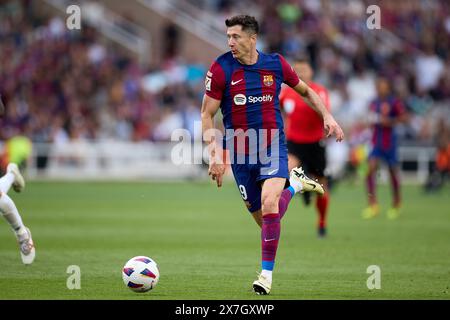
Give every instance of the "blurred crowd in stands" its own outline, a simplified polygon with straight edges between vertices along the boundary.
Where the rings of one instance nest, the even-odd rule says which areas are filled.
[[[46,142],[63,143],[69,140],[88,139],[114,139],[134,141],[149,140],[169,140],[172,129],[191,126],[192,118],[199,119],[198,95],[200,90],[178,83],[166,87],[157,92],[145,89],[145,76],[151,72],[160,71],[151,66],[140,66],[136,59],[116,45],[102,40],[95,30],[87,26],[82,26],[82,32],[67,29],[64,20],[58,17],[40,17],[22,2],[12,1],[0,6],[0,94],[6,106],[6,115],[0,118],[0,140],[4,140],[21,133],[31,138],[32,142]],[[172,77],[183,71],[168,63],[160,68],[172,71]],[[202,83],[204,70],[200,70],[201,75]],[[193,70],[184,68],[185,72]]]
[[[335,0],[331,1],[303,0],[202,0],[203,9],[221,13],[218,23],[227,17],[242,12],[252,12],[261,22],[261,49],[271,52],[280,52],[289,58],[300,54],[308,56],[316,71],[316,81],[325,85],[331,92],[331,105],[334,113],[346,128],[348,132],[359,132],[359,123],[366,113],[369,102],[376,95],[374,82],[377,75],[387,76],[392,82],[396,94],[403,100],[411,114],[409,124],[400,129],[400,134],[404,141],[417,141],[429,143],[437,132],[437,121],[445,116],[448,123],[450,103],[450,2],[443,0],[407,0],[401,1]],[[367,8],[375,3],[380,9],[381,29],[369,29],[366,23],[367,19],[374,11],[367,12]]]
[[[203,89],[203,77],[209,65],[188,65],[171,50],[162,66],[142,65],[118,46],[102,39],[94,29],[84,26],[81,31],[68,31],[62,18],[38,16],[28,1],[1,1],[0,6],[0,93],[7,107],[7,114],[0,119],[0,141],[18,134],[26,134],[34,142],[48,142],[63,143],[69,140],[107,138],[134,141],[154,141],[169,140],[173,129],[184,127],[193,131],[193,120],[200,120],[199,111]],[[259,19],[261,26],[259,49],[269,52],[279,52],[290,58],[299,55],[308,55],[316,71],[316,81],[326,86],[330,91],[332,111],[344,127],[349,138],[359,140],[364,133],[358,125],[365,116],[369,102],[375,97],[375,76],[382,73],[391,80],[396,94],[403,99],[410,113],[410,121],[399,129],[403,141],[431,143],[436,135],[437,119],[448,119],[450,94],[450,2],[433,0],[375,1],[381,7],[381,30],[369,30],[366,24],[367,16],[366,9],[374,1],[360,0],[317,1],[313,0],[188,0],[201,9],[214,13],[221,28],[225,18],[237,13],[250,13]],[[167,85],[159,86],[158,76],[163,72],[174,80]]]

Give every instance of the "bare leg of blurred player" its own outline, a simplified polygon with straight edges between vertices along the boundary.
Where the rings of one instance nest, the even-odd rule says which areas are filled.
[[[288,164],[289,170],[293,170],[292,169],[300,166],[301,165],[301,161],[300,160],[297,156],[293,155],[290,153],[288,153]]]
[[[400,188],[399,169],[395,166],[389,166],[389,172],[392,191],[391,189],[393,199],[393,203],[391,208],[387,211],[387,217],[390,219],[395,219],[399,217],[401,201]]]
[[[329,194],[330,193],[326,192],[322,195],[317,194],[316,198],[316,208],[318,215],[318,236],[320,237],[324,237],[326,236],[327,220],[327,215],[329,203]],[[327,177],[317,177],[318,182],[323,186],[326,191],[328,187],[328,182],[326,178]]]
[[[19,243],[20,251],[23,264],[30,264],[34,261],[35,255],[35,249],[30,230],[24,225],[21,217],[14,202],[7,194],[11,187],[17,192],[21,192],[25,186],[25,182],[16,164],[9,164],[7,168],[7,172],[0,180],[0,212],[9,224],[13,230]]]
[[[368,202],[369,206],[364,210],[362,215],[364,219],[370,219],[378,215],[379,209],[377,202],[376,193],[376,173],[378,166],[378,158],[373,158],[369,159],[368,166],[368,172],[366,178],[366,182],[368,198]]]

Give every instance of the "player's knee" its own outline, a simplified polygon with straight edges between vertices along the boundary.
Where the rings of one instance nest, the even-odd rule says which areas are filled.
[[[366,174],[368,176],[373,174],[376,170],[376,166],[371,164],[369,164]]]
[[[277,212],[278,210],[278,206],[279,198],[280,197],[275,194],[267,194],[262,196],[262,209],[263,213]]]

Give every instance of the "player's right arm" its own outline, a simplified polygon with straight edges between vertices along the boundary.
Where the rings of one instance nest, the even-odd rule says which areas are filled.
[[[217,152],[218,145],[216,139],[215,135],[213,134],[214,124],[214,117],[220,107],[221,101],[216,99],[212,98],[205,94],[203,97],[201,112],[202,130],[203,141],[207,144],[209,155],[209,169],[208,173],[211,177],[211,178],[217,182],[217,186],[221,188],[223,175],[225,171],[225,165],[218,159],[218,155],[222,153]]]
[[[304,82],[301,80],[299,80],[298,84],[292,88],[298,93],[306,100],[308,105],[319,114],[323,118],[324,126],[326,132],[326,136],[328,137],[334,134],[336,137],[336,141],[341,141],[344,139],[344,135],[343,131],[339,125],[324,104],[322,100],[316,92]]]
[[[297,75],[292,67],[288,64],[284,58],[280,54],[280,59],[281,63],[284,81],[288,85],[304,98],[305,102],[323,118],[324,128],[326,132],[326,136],[328,137],[332,135],[336,135],[336,141],[341,141],[344,139],[344,135],[343,131],[339,125],[324,104],[322,100],[316,92],[303,81]]]
[[[223,175],[225,171],[225,166],[223,163],[222,152],[218,152],[219,145],[214,134],[214,117],[220,107],[223,94],[225,87],[225,75],[223,69],[217,61],[212,64],[210,69],[207,73],[205,81],[205,93],[203,98],[201,111],[202,131],[203,141],[208,145],[209,159],[209,172],[208,172],[212,179],[216,181],[218,187],[221,187]]]

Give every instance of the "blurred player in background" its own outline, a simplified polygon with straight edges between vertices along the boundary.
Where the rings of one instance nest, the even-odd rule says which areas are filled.
[[[427,180],[425,184],[425,191],[430,192],[438,190],[444,186],[445,182],[449,179],[450,175],[450,129],[446,123],[445,118],[440,118],[437,124],[436,129],[437,135],[434,140],[435,140],[436,146],[435,160],[431,171]]]
[[[7,194],[11,187],[11,185],[16,192],[21,192],[25,186],[25,182],[16,164],[11,162],[7,167],[6,174],[0,178],[0,212],[9,224],[13,230],[19,243],[21,257],[24,264],[30,264],[34,261],[35,255],[35,249],[30,230],[25,226],[14,202]]]
[[[376,195],[376,179],[375,175],[381,159],[387,164],[389,172],[392,189],[392,205],[387,212],[388,219],[394,219],[398,217],[401,204],[401,198],[397,151],[398,143],[395,128],[397,124],[406,120],[406,115],[403,103],[392,94],[390,84],[387,78],[379,76],[376,83],[377,97],[370,105],[369,110],[369,123],[372,127],[373,131],[372,138],[372,149],[368,158],[368,170],[366,180],[369,206],[363,211],[362,218],[369,219],[375,217],[379,212],[379,207]]]
[[[31,141],[28,136],[22,135],[16,135],[6,140],[3,147],[3,150],[0,151],[0,169],[1,173],[6,172],[6,168],[9,163],[15,163],[20,170],[24,170],[26,167],[29,159],[32,154],[33,145]]]
[[[27,265],[33,263],[35,256],[35,249],[30,230],[25,226],[14,202],[7,194],[11,187],[11,185],[16,192],[21,192],[25,186],[25,181],[16,163],[9,163],[6,168],[6,173],[0,179],[0,213],[6,220],[13,230],[18,241],[22,262]],[[19,150],[20,152],[6,152],[3,154],[9,154],[9,156],[21,158],[23,148],[12,148],[15,150]],[[4,114],[5,109],[0,96],[0,116]],[[21,138],[18,145],[22,145],[22,140]],[[8,145],[4,149],[9,150]],[[17,143],[13,143],[15,146]]]
[[[343,139],[343,131],[323,104],[319,96],[304,82],[300,80],[294,70],[280,54],[264,54],[256,49],[257,34],[259,30],[258,23],[254,17],[241,15],[226,20],[228,43],[230,51],[217,58],[208,71],[205,81],[206,88],[201,111],[203,137],[208,146],[210,156],[209,173],[218,186],[221,187],[225,166],[222,162],[220,141],[216,141],[215,137],[205,135],[214,128],[213,119],[220,107],[222,112],[225,131],[225,145],[231,142],[233,146],[228,148],[233,174],[244,201],[255,220],[261,228],[262,271],[257,280],[253,282],[253,290],[258,294],[270,294],[273,268],[280,235],[280,220],[284,214],[293,195],[298,192],[313,191],[323,194],[324,190],[320,184],[306,177],[301,168],[294,168],[289,177],[287,151],[279,102],[279,95],[282,82],[286,83],[310,102],[310,106],[322,115],[322,124],[330,135],[334,134],[339,142]],[[245,142],[249,134],[255,131],[262,136],[256,146]],[[253,154],[259,154],[269,154],[269,162],[267,163],[258,158],[256,164],[250,160]],[[239,154],[246,161],[237,161]],[[238,139],[243,136],[245,141]]]
[[[291,88],[286,86],[281,91],[280,98],[280,102],[287,115],[286,124],[286,130],[288,153],[289,169],[302,166],[308,176],[317,179],[327,190],[327,180],[325,176],[326,160],[326,155],[323,125],[323,120],[320,115],[311,108],[308,104],[296,91]],[[328,91],[322,86],[312,81],[313,77],[313,70],[308,60],[304,58],[297,58],[293,64],[294,69],[301,78],[322,100],[327,110],[330,110]],[[326,234],[326,219],[329,201],[329,193],[327,192],[322,195],[318,195],[316,199],[316,207],[318,214],[318,221],[317,228],[319,237],[324,237]],[[310,193],[306,192],[302,194],[306,199],[306,203],[309,204]]]

